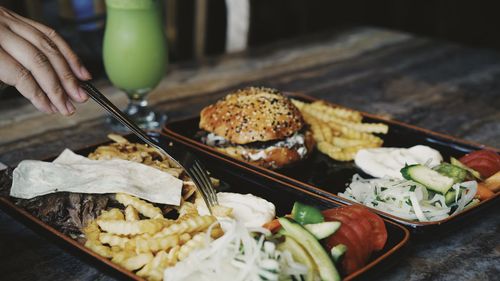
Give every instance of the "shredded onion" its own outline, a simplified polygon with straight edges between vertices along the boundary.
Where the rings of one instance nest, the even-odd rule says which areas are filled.
[[[452,215],[453,215],[459,212],[464,209],[467,204],[473,199],[477,191],[477,182],[475,181],[470,181],[466,182],[460,183],[455,184],[452,188],[456,191],[457,195],[462,187],[464,190],[461,197],[457,202],[456,200],[457,208],[453,213]]]
[[[381,179],[364,179],[357,174],[353,176],[351,184],[347,188],[344,193],[338,193],[339,196],[349,199],[394,215],[401,218],[409,220],[428,221],[438,221],[462,211],[465,207],[473,198],[477,189],[477,184],[475,181],[465,182],[456,184],[452,187],[456,192],[455,202],[447,206],[443,195],[430,192],[422,185],[416,182],[410,180],[390,179],[385,178]],[[462,196],[458,198],[460,192],[462,192]],[[456,209],[451,213],[452,208]]]
[[[292,275],[299,281],[301,275],[307,274],[307,267],[294,261],[290,253],[286,251],[282,252],[276,249],[276,245],[272,242],[265,239],[269,231],[263,228],[253,228],[251,231],[236,221],[227,219],[223,223],[225,226],[225,234],[218,239],[210,243],[206,243],[208,246],[192,253],[184,260],[176,264],[176,266],[166,269],[164,273],[164,281],[192,280],[242,281],[265,280],[278,280],[289,279]],[[208,235],[206,239],[211,239]]]

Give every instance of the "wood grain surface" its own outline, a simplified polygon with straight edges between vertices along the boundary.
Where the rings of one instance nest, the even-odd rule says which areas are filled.
[[[198,113],[201,108],[232,90],[249,85],[274,87],[286,91],[300,92],[364,111],[382,115],[429,129],[500,148],[500,55],[490,50],[470,49],[452,44],[391,31],[372,28],[353,28],[294,40],[238,54],[208,59],[202,63],[171,66],[169,73],[149,98],[155,109],[165,111],[172,120]],[[495,206],[492,210],[464,229],[425,241],[414,241],[397,266],[370,279],[376,280],[497,280],[500,273],[500,221],[498,217],[500,206]],[[104,111],[91,101],[79,106],[77,114],[69,118],[39,113],[26,101],[21,99],[0,102],[0,162],[13,166],[23,159],[37,159],[60,153],[65,148],[77,149],[105,140],[110,130],[104,120]],[[33,232],[0,211],[0,280],[114,280],[110,277]],[[104,81],[97,81],[97,85],[111,100],[123,107],[126,103],[126,96]]]

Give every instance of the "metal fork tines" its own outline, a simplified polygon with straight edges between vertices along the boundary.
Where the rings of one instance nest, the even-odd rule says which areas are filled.
[[[202,166],[200,162],[194,159],[194,162],[189,169],[188,173],[199,189],[202,196],[210,211],[214,206],[219,204],[215,190],[212,185],[211,179],[210,178],[206,171]]]
[[[178,166],[183,168],[191,178],[197,188],[200,192],[211,214],[213,206],[219,204],[211,181],[207,171],[196,157],[188,151],[177,148],[175,150],[171,150],[169,154],[132,121],[110,101],[91,84],[88,82],[82,81],[80,83],[83,89],[85,89],[93,100],[105,109],[116,119],[129,129],[137,136],[147,144],[154,148],[163,155],[175,162]],[[174,158],[171,154],[175,156]]]

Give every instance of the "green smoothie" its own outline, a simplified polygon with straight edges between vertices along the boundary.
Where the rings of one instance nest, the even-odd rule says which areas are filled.
[[[167,59],[167,47],[157,1],[153,0],[106,0],[107,10],[107,17],[103,49],[105,70],[111,81],[115,86],[128,92],[146,92],[156,86],[165,74]]]

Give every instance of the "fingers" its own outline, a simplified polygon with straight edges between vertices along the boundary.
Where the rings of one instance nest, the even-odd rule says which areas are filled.
[[[0,47],[0,60],[2,63],[2,67],[0,67],[0,80],[7,84],[14,86],[24,96],[39,110],[46,113],[53,113],[57,111],[51,107],[51,103],[43,91],[38,85],[28,69],[25,68],[3,50]]]
[[[77,102],[85,102],[88,98],[84,90],[79,87],[78,81],[65,58],[61,53],[57,45],[52,40],[35,28],[23,22],[18,22],[17,24],[13,24],[9,27],[13,32],[29,42],[34,46],[35,46],[47,57],[61,82],[64,89],[72,99]]]
[[[67,44],[65,40],[52,29],[42,24],[27,18],[15,14],[14,16],[18,19],[32,26],[41,32],[51,40],[57,47],[66,60],[69,64],[73,72],[77,75],[79,79],[84,80],[89,80],[92,78],[89,72],[83,65],[80,61],[77,55],[72,51],[71,47]]]
[[[3,30],[1,36],[0,45],[4,51],[8,53],[13,58],[30,71],[32,75],[45,93],[47,94],[52,104],[56,107],[58,111],[65,115],[70,115],[76,110],[72,104],[68,99],[56,73],[52,66],[48,57],[42,52],[27,41],[16,34],[9,30]]]
[[[30,98],[37,101],[48,100],[50,111],[59,111],[66,116],[73,113],[75,109],[68,96],[74,101],[82,102],[88,99],[87,93],[79,87],[78,79],[85,80],[91,79],[89,72],[84,68],[76,55],[65,41],[53,30],[41,24],[18,15],[0,6],[0,46],[3,50],[4,56],[9,55],[11,65],[15,65],[19,71],[14,73],[26,78],[10,78],[12,86],[15,80],[17,89],[22,88],[26,91],[39,89]],[[48,111],[46,105],[38,103],[37,107],[45,108],[41,111]],[[40,96],[40,91],[45,94]],[[22,92],[26,96],[30,94]],[[36,87],[32,86],[34,82]]]

